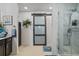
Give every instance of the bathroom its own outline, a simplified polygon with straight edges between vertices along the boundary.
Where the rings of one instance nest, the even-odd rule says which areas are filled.
[[[68,55],[66,56],[70,55],[70,56],[74,55],[78,55],[79,53],[78,46],[79,48],[78,40],[79,36],[77,35],[79,35],[78,31],[79,27],[79,4],[77,3],[4,3],[0,4],[0,20],[3,21],[3,16],[8,15],[9,17],[9,15],[13,16],[13,25],[11,25],[5,26],[5,28],[9,35],[13,34],[11,33],[12,31],[13,26],[16,27],[16,37],[13,37],[12,50],[12,55],[17,55],[18,51],[18,50],[20,47],[19,45],[18,47],[19,39],[18,34],[19,36],[18,29],[18,22],[21,22],[21,42],[22,44],[20,45],[25,47],[23,48],[28,47],[36,47],[32,44],[34,44],[33,41],[33,15],[31,14],[42,14],[46,15],[47,23],[47,43],[46,47],[47,47],[51,48],[51,52],[44,52],[43,50],[43,46],[36,46],[39,47],[41,50],[42,48],[43,54],[43,55],[47,55],[56,56],[60,55],[61,56]],[[22,26],[23,22],[26,18],[30,20],[28,21],[31,21],[31,26],[28,26],[30,27],[26,29],[23,25]],[[25,10],[24,7],[27,7]],[[40,41],[41,43],[41,40]]]
[[[22,19],[27,15],[31,20],[32,22],[32,18],[31,14],[34,13],[47,13],[47,14],[51,13],[52,15],[51,25],[48,26],[51,26],[52,25],[51,29],[50,27],[48,27],[52,30],[49,32],[49,31],[47,32],[52,34],[49,34],[50,39],[48,39],[50,43],[50,40],[52,40],[52,43],[51,44],[47,43],[47,45],[52,47],[52,49],[51,53],[49,52],[46,54],[44,55],[79,55],[77,54],[78,50],[77,51],[78,47],[78,43],[77,44],[74,42],[78,42],[78,37],[77,35],[79,34],[71,31],[72,30],[71,27],[72,27],[76,30],[73,31],[77,30],[74,28],[78,26],[72,26],[71,26],[75,19],[78,20],[79,14],[78,15],[79,9],[79,4],[75,3],[65,3],[67,4],[63,3],[58,3],[44,4],[40,3],[42,4],[20,4],[18,5],[22,7],[18,7],[20,8],[20,12],[19,15],[21,16],[19,16],[21,20],[20,20],[22,23]],[[34,44],[31,42],[34,42],[30,39],[32,39],[32,35],[34,35],[30,33],[33,33],[32,30],[28,30],[27,33],[30,32],[29,35],[26,36],[27,39],[28,37],[30,41],[29,42],[31,43],[27,43],[27,45],[31,46]],[[26,5],[26,6],[31,8],[26,9],[26,11],[22,9],[21,8]],[[51,7],[52,5],[52,9],[49,10],[45,8],[47,7]],[[26,43],[24,38],[23,44]],[[44,6],[40,8],[41,7],[38,8],[37,6]],[[32,27],[28,28],[31,29],[32,29]],[[73,40],[76,39],[75,41]],[[33,8],[35,9],[32,9]]]

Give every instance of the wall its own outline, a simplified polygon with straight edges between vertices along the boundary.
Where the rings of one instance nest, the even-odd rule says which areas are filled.
[[[23,21],[24,20],[26,20],[26,18],[30,18],[28,19],[32,22],[30,27],[28,28],[23,27],[23,24],[22,25],[22,45],[32,46],[33,44],[32,38],[33,36],[33,25],[32,27],[33,23],[33,21],[32,23],[33,19],[31,15],[31,12],[22,12],[20,13],[19,14],[19,21],[23,23]]]
[[[33,45],[33,40],[32,42],[33,36],[33,16],[30,14],[34,12],[20,12],[19,17],[19,21],[22,22],[24,22],[22,21],[26,19],[24,18],[29,18],[32,23],[30,27],[28,28],[27,29],[22,26],[22,44],[25,45]],[[51,17],[47,17],[47,20],[49,18],[50,21],[50,18]],[[27,33],[28,33],[28,34],[27,35]],[[30,40],[32,41],[29,41]]]
[[[51,41],[51,44],[50,44],[52,46],[52,53],[53,55],[58,55],[58,46],[60,48],[60,51],[63,51],[63,32],[62,31],[63,31],[63,25],[62,25],[64,20],[63,19],[64,19],[64,16],[63,16],[65,14],[65,12],[69,12],[70,14],[71,10],[74,10],[76,8],[77,5],[76,4],[54,4],[52,6],[53,7],[53,11],[51,12],[53,15],[52,16],[51,24],[48,25],[49,26],[52,25],[51,28],[49,30],[51,29],[51,31],[49,31],[49,34],[51,32],[51,34],[50,34],[51,36],[50,37],[52,39],[52,41],[50,39],[47,39]],[[24,42],[22,43],[23,45],[29,45],[32,46],[33,45],[33,35],[32,35],[33,34],[33,29],[31,25],[28,29],[25,29],[22,27],[22,42]],[[21,12],[19,13],[19,21],[21,21],[22,22],[22,20],[24,20],[24,18],[27,16],[30,20],[32,22],[33,20],[31,14],[32,12]],[[59,30],[59,33],[58,33],[58,30]],[[49,16],[48,18],[50,18]],[[44,11],[43,11],[44,14]],[[49,22],[50,23],[50,21]],[[59,23],[61,23],[59,24]],[[61,27],[59,28],[59,27]],[[29,33],[27,34],[27,33]],[[48,36],[50,36],[48,35]],[[61,32],[62,32],[62,33]],[[25,33],[25,34],[24,34]],[[24,34],[24,35],[23,35]],[[60,36],[59,36],[60,35]],[[62,52],[61,53],[62,53]]]
[[[13,17],[13,25],[9,25],[5,26],[7,31],[8,31],[8,34],[11,35],[12,27],[14,25],[15,25],[17,30],[18,30],[17,24],[18,18],[18,5],[15,3],[0,3],[1,16],[1,20],[3,21],[3,16],[8,15],[14,16]],[[15,38],[14,37],[12,42],[13,44],[12,48],[13,54],[16,54],[17,53],[18,43],[18,37]],[[16,35],[18,36],[18,34]]]
[[[25,45],[29,46],[33,46],[33,16],[30,14],[35,13],[35,12],[20,12],[19,17],[19,21],[22,22],[24,22],[22,21],[26,19],[24,18],[29,18],[32,23],[32,25],[27,29],[22,26],[22,44]],[[52,35],[52,29],[53,31],[52,27],[53,23],[52,25],[52,19],[53,21],[52,16],[48,16],[46,17],[47,23],[47,46],[51,46],[52,47],[52,42],[53,44],[52,40],[53,42]],[[36,13],[40,13],[39,12],[36,12]],[[41,13],[42,13],[44,12],[40,12]],[[45,12],[48,13],[50,12]],[[27,33],[28,33],[28,34],[27,35]],[[54,48],[52,48],[52,49],[53,49]]]

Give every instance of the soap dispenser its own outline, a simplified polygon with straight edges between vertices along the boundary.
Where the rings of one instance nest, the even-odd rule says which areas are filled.
[[[16,37],[16,26],[14,24],[12,31],[12,37]]]

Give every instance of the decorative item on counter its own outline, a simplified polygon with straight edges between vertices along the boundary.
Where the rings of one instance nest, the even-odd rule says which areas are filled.
[[[16,37],[16,26],[14,24],[12,31],[12,37]]]
[[[13,23],[13,16],[5,15],[7,16],[3,16],[3,21],[4,25],[12,25]]]
[[[30,19],[25,19],[27,20],[23,21],[23,27],[24,25],[27,29],[29,26],[30,24],[31,26],[31,21],[28,20]]]
[[[0,21],[0,38],[2,38],[6,36],[8,34],[4,28],[2,23]]]

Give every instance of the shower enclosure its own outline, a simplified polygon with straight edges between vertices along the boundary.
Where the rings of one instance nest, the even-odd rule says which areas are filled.
[[[58,31],[58,51],[60,55],[79,55],[79,13],[77,11],[73,12],[71,11],[67,11],[69,12],[62,12],[58,14],[58,28],[59,26]]]

